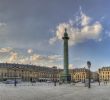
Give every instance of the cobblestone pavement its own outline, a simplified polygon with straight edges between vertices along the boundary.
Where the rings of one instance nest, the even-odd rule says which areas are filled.
[[[91,90],[86,87],[84,87],[84,84],[80,84],[72,85],[74,84],[60,85],[60,86],[57,84],[56,88],[53,83],[41,83],[33,84],[33,85],[29,83],[22,83],[24,84],[20,84],[16,87],[15,87],[12,85],[0,84],[0,100],[110,100],[110,84],[106,85],[101,84],[101,86],[98,86],[97,82],[96,84],[92,84]]]

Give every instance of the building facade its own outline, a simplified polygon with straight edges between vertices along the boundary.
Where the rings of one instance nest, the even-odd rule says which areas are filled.
[[[91,79],[94,81],[99,81],[99,76],[98,72],[92,72],[91,75],[92,73]]]
[[[85,68],[76,68],[72,70],[71,68],[70,72],[71,76],[71,80],[77,82],[85,82],[85,80],[89,78],[89,70]],[[98,72],[94,72],[90,71],[91,82],[92,81],[98,81],[99,78],[97,77],[99,77]]]
[[[4,63],[0,63],[0,80],[12,79],[17,78],[22,79],[24,81],[33,81],[31,80],[40,81],[46,81],[48,80],[55,81],[53,80],[58,81],[60,76],[60,74],[59,76],[60,70],[57,69],[57,67],[53,67],[51,68],[42,66],[30,65],[16,64]]]
[[[110,81],[110,67],[103,67],[98,70],[99,72],[99,80],[102,81]]]
[[[71,80],[77,82],[81,81],[82,82],[86,81],[84,80],[88,78],[89,74],[89,70],[85,68],[76,68],[70,71],[71,76]]]
[[[51,68],[43,66],[30,65],[16,64],[4,63],[0,63],[0,80],[3,81],[1,80],[13,79],[17,78],[22,80],[23,81],[33,81],[31,80],[38,81],[59,81],[61,78],[62,73],[63,75],[63,69],[57,69],[57,67],[55,67],[55,66]],[[74,69],[69,69],[69,73],[71,76],[71,81],[80,82],[78,81],[84,82],[86,78],[87,80],[89,76],[89,70],[85,68],[76,68]],[[100,74],[100,76],[99,74],[101,80],[109,79],[107,78],[109,77],[108,74],[110,74],[110,67],[108,70],[107,67],[105,72],[105,68],[103,68],[99,70]],[[98,74],[95,72],[90,72],[91,74],[91,79],[97,80],[98,78]]]

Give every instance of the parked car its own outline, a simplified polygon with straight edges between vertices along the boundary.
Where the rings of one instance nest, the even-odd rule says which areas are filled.
[[[14,84],[15,81],[13,80],[5,80],[7,81],[3,81],[3,83],[8,84]]]
[[[9,80],[3,81],[3,83],[8,84],[14,84],[15,82],[15,80],[13,80],[7,79]],[[18,80],[17,78],[16,83],[21,83],[22,82],[19,78]]]
[[[47,81],[47,83],[51,83],[53,81]]]

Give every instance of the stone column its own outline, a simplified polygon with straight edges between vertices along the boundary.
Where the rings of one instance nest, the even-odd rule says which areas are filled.
[[[66,28],[65,30],[64,37],[62,38],[64,41],[64,71],[63,76],[64,82],[68,82],[67,83],[70,81],[70,77],[68,67],[68,41],[69,39]]]

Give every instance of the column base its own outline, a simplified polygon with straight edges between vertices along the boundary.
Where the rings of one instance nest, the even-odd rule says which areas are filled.
[[[64,75],[61,75],[60,80],[64,83],[70,83],[71,81],[71,75],[70,74],[66,75],[62,74]]]

